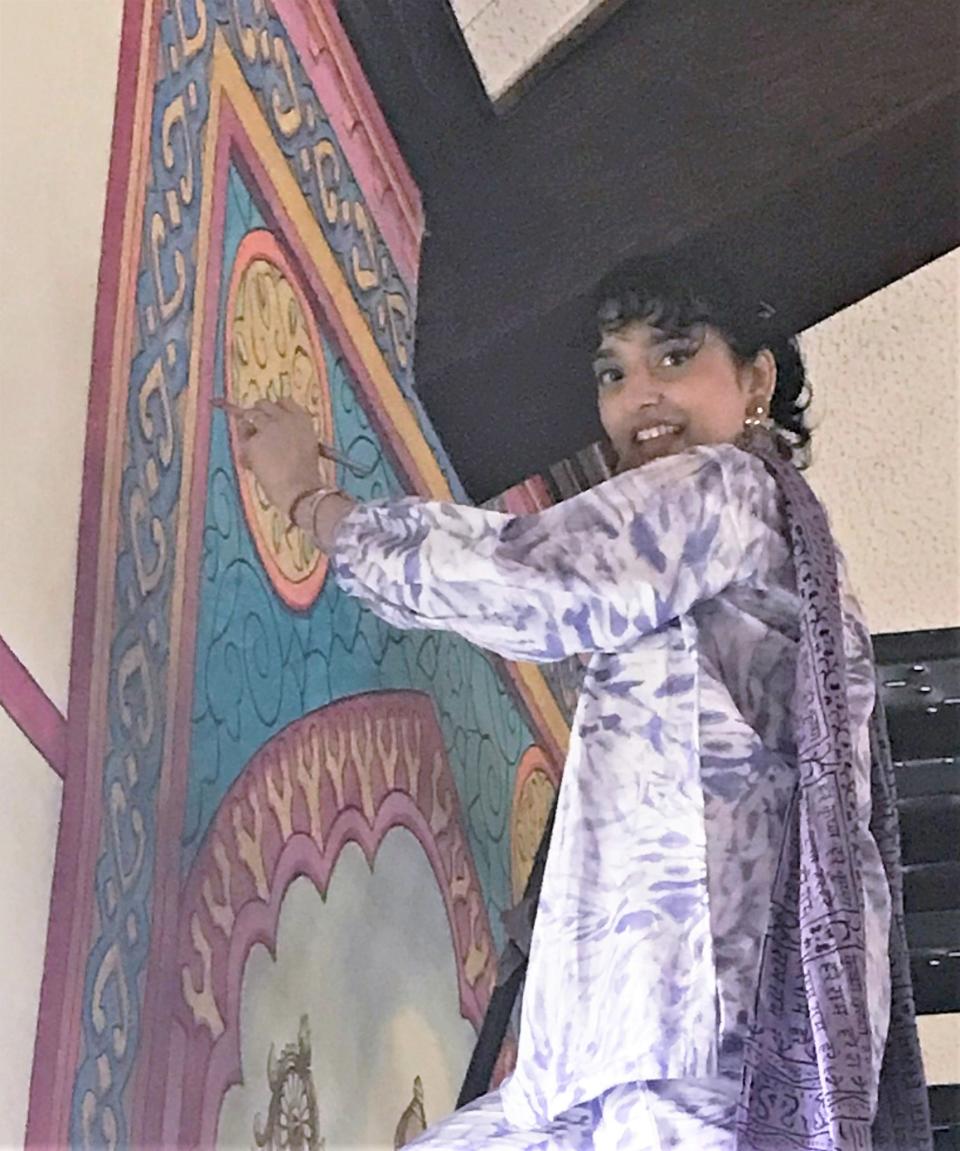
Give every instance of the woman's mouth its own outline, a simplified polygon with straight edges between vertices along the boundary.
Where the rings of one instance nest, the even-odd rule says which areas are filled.
[[[683,444],[682,434],[683,429],[680,425],[664,422],[630,432],[621,442],[621,446],[618,451],[618,470],[623,471],[642,466],[656,459],[674,452]]]
[[[664,436],[674,434],[680,430],[677,426],[668,424],[661,424],[635,432],[633,438],[636,443],[645,443],[657,440]]]

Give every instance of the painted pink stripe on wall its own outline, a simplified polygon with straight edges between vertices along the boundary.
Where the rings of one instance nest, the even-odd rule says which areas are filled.
[[[67,733],[66,720],[6,642],[0,636],[0,703],[23,733],[60,777],[64,777],[66,761]]]

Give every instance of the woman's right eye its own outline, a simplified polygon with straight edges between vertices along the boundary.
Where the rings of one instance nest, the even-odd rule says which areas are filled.
[[[619,367],[611,365],[596,368],[594,373],[596,382],[598,388],[603,389],[611,386],[619,382],[623,377],[623,372]]]
[[[659,362],[660,366],[667,368],[680,368],[694,359],[700,349],[692,343],[676,343],[663,351]]]

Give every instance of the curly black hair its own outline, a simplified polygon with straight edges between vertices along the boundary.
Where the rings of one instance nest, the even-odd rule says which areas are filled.
[[[666,267],[650,262],[620,268],[601,282],[595,294],[597,324],[601,334],[615,331],[633,321],[649,324],[667,335],[685,337],[707,326],[719,333],[739,363],[747,363],[766,347],[776,361],[777,379],[769,413],[777,429],[790,448],[796,467],[807,467],[810,457],[810,429],[806,418],[810,402],[810,387],[797,337],[778,333],[774,309],[746,293],[718,270],[686,271],[676,266]]]

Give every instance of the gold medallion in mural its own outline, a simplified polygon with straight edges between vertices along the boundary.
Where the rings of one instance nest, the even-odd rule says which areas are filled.
[[[294,399],[312,414],[318,439],[333,442],[333,420],[323,348],[312,310],[286,255],[270,232],[260,229],[245,236],[238,250],[228,296],[224,357],[226,397],[244,408],[263,400]],[[285,514],[272,507],[249,470],[236,467],[245,516],[261,560],[277,593],[289,606],[302,610],[309,607],[321,590],[328,562],[301,530],[289,523]],[[335,485],[335,465],[321,459],[317,485]],[[239,445],[231,430],[235,458]]]
[[[558,786],[554,767],[544,751],[536,745],[526,751],[521,759],[517,769],[511,818],[511,877],[514,901],[518,902],[522,897]]]

